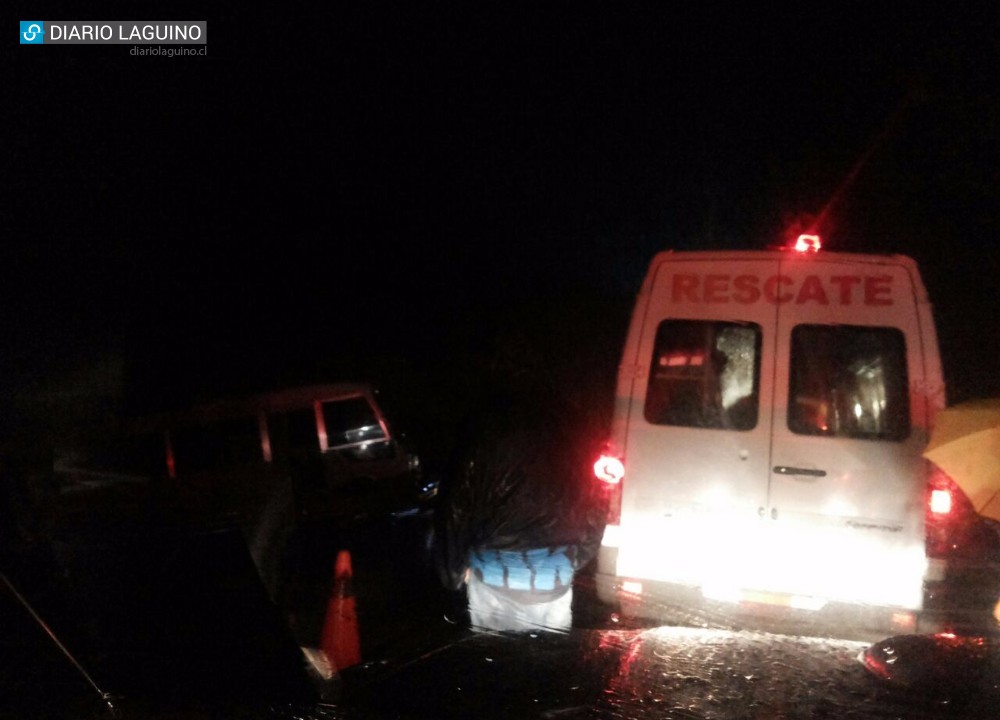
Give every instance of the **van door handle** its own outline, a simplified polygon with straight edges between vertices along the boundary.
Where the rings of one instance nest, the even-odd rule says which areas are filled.
[[[773,471],[778,474],[789,475],[798,475],[814,477],[826,477],[826,470],[807,468],[801,468],[786,466],[774,466]]]

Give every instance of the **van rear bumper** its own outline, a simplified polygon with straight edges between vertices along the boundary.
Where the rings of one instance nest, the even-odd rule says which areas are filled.
[[[970,634],[997,633],[998,625],[992,614],[994,599],[988,603],[989,591],[978,585],[972,593],[965,577],[960,585],[954,580],[926,584],[923,610],[894,607],[831,602],[816,610],[800,609],[776,602],[724,602],[705,598],[699,587],[618,576],[615,572],[617,553],[616,548],[600,547],[594,580],[598,599],[613,608],[624,618],[632,622],[665,624],[829,637],[874,642],[889,636],[916,633],[952,632]]]

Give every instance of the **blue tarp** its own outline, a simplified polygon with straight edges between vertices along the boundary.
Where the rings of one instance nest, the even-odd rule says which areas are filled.
[[[472,571],[481,582],[494,587],[512,590],[549,593],[560,593],[571,585],[574,571],[572,555],[576,554],[566,545],[554,547],[517,550],[478,549],[470,552],[469,563]]]

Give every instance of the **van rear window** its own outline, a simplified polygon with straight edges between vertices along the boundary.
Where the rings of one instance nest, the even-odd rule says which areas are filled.
[[[750,430],[757,425],[761,329],[756,324],[715,321],[665,320],[658,325],[644,410],[646,421],[655,424],[717,429]]]
[[[905,439],[910,433],[910,417],[905,342],[902,332],[896,328],[831,325],[799,325],[794,328],[791,337],[789,430],[798,434],[897,441]]]

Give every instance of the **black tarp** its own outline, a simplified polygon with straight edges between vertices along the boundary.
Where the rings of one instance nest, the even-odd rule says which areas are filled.
[[[566,545],[572,547],[576,570],[585,565],[596,553],[604,527],[605,513],[603,498],[590,469],[594,459],[595,443],[581,412],[543,381],[521,378],[515,383],[508,383],[478,402],[462,424],[440,506],[438,522],[440,565],[443,582],[451,589],[461,588],[470,551],[480,549],[522,550]]]

